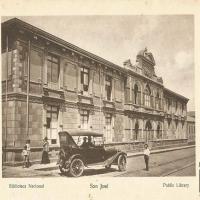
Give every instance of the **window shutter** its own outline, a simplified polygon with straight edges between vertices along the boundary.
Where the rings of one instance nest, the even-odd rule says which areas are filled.
[[[6,53],[2,53],[2,71],[1,71],[2,73],[1,78],[2,76],[2,81],[5,80],[6,80],[7,74],[6,70],[7,66],[7,53],[5,52]],[[9,80],[9,76],[11,75],[11,66],[12,52],[8,52],[8,78]]]
[[[96,97],[97,95],[99,97],[101,93],[100,88],[100,80],[99,71],[95,71],[94,73],[93,86],[93,91]]]
[[[102,89],[102,94],[101,94],[104,100],[106,96],[105,85],[105,77],[104,73],[101,73],[100,79],[101,81],[100,80]]]
[[[137,95],[138,100],[138,104],[141,105],[141,93],[142,92],[138,91],[138,97]]]
[[[119,79],[115,80],[115,95],[116,101],[120,101],[121,103],[121,81],[122,80]]]
[[[6,65],[7,63],[6,56],[7,58],[6,53],[2,53],[2,72],[1,70],[2,73],[1,78],[2,76],[2,81],[6,80],[6,75],[7,77],[6,72]]]
[[[89,94],[93,94],[93,81],[94,71],[93,70],[89,70],[89,77],[87,78],[89,78],[88,82],[89,86],[88,90],[89,92]]]
[[[41,80],[41,71],[43,63],[43,54],[40,52],[33,50],[31,50],[30,63],[31,61],[30,66],[30,80],[32,81],[39,82],[37,81]]]
[[[68,90],[75,91],[73,90],[77,89],[77,69],[76,65],[68,62],[65,62],[64,65],[64,88],[65,86]]]

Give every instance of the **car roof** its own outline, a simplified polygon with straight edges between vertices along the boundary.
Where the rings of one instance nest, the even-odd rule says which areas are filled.
[[[70,131],[65,131],[59,132],[59,134],[62,133],[67,133],[72,136],[87,136],[100,137],[104,135],[102,134],[97,132],[84,130],[72,130]]]

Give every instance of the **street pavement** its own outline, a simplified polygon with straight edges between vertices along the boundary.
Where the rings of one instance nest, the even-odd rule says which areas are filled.
[[[152,176],[156,177],[167,176],[195,176],[195,147],[190,148],[181,149],[170,151],[163,151],[162,153],[156,152],[150,155],[150,170],[148,171],[145,170],[144,158],[140,154],[136,155],[131,155],[131,153],[127,159],[127,170],[124,172],[120,172],[117,170],[117,166],[113,166],[108,170],[100,166],[94,166],[87,168],[85,168],[83,176],[80,178],[89,177],[147,177]],[[30,167],[31,168],[13,167],[3,166],[3,177],[61,177],[65,178],[67,177],[61,174],[60,173],[55,163],[51,163],[46,165],[36,164]]]

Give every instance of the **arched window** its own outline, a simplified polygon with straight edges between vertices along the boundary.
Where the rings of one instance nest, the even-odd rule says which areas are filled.
[[[169,118],[167,119],[168,125],[168,130],[170,127],[171,123],[171,119]]]
[[[150,121],[149,119],[146,123],[145,129],[147,130],[151,130],[152,128],[152,126]]]
[[[185,121],[183,119],[181,122],[182,126],[182,130],[184,127],[184,125]]]
[[[150,121],[149,119],[146,123],[145,128],[146,136],[146,140],[147,142],[150,138],[150,140],[153,139],[153,135],[152,126]]]
[[[139,129],[139,125],[137,121],[135,124],[135,139],[138,140]]]
[[[184,103],[181,104],[182,110],[182,115],[184,111]]]
[[[138,86],[136,83],[133,88],[133,102],[134,104],[138,104]]]
[[[155,100],[156,106],[155,106],[158,111],[159,108],[159,100],[160,96],[159,95],[159,91],[157,91]]]
[[[160,128],[160,124],[158,124],[157,127],[156,131],[157,133],[157,139],[160,139],[161,137]]]
[[[175,102],[175,108],[177,112],[178,106],[178,101]]]
[[[168,104],[168,112],[170,110],[171,102],[172,101],[168,98],[167,100]]]
[[[151,91],[149,85],[147,85],[144,92],[144,104],[146,107],[150,107],[151,105]]]
[[[176,130],[178,127],[178,119],[175,119]]]

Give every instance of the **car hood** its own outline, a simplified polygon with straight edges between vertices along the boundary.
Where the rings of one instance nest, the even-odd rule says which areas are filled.
[[[120,151],[114,148],[108,148],[110,149],[106,149],[106,155],[109,156],[110,156],[114,155],[118,152]]]

